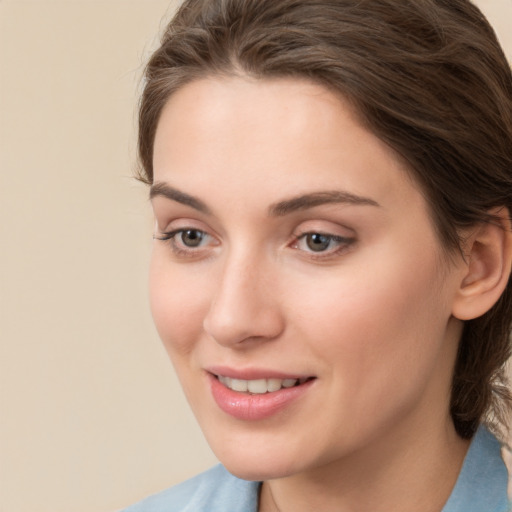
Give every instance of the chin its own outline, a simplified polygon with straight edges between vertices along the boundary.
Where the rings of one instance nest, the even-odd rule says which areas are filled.
[[[263,450],[255,447],[252,449],[237,449],[236,445],[232,444],[228,449],[217,450],[212,447],[217,456],[220,461],[229,472],[235,476],[244,480],[255,481],[263,481],[287,477],[302,471],[304,468],[299,466],[297,463],[300,458],[297,454],[283,453],[279,453],[274,449]]]
[[[275,459],[270,462],[256,462],[252,461],[249,465],[247,462],[237,461],[221,461],[228,471],[235,476],[241,479],[251,481],[264,481],[286,477],[297,473],[296,469],[282,467]]]

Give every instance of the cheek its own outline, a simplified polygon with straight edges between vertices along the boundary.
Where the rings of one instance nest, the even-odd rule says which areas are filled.
[[[418,263],[419,254],[409,253],[408,257],[398,258],[393,250],[393,257],[386,258],[386,252],[382,252],[379,261],[362,260],[360,265],[341,270],[338,276],[326,278],[316,289],[317,293],[311,293],[303,304],[294,304],[293,309],[308,312],[301,319],[302,328],[316,357],[321,358],[328,363],[336,380],[356,394],[381,396],[403,386],[404,381],[423,382],[434,372],[435,363],[441,349],[449,316],[438,267],[435,256],[421,259],[421,269]]]
[[[194,273],[181,271],[179,265],[171,265],[158,253],[153,253],[150,269],[150,302],[152,314],[157,330],[166,349],[173,360],[176,356],[185,355],[191,352],[202,331],[204,313],[207,309],[209,302],[208,290],[204,286],[204,280],[194,279]]]

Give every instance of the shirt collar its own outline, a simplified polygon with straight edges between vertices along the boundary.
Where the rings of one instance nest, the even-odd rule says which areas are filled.
[[[501,446],[497,439],[485,427],[481,426],[472,441],[455,486],[450,497],[441,512],[506,512],[512,510],[512,505],[507,496],[508,474],[505,464],[501,456]]]

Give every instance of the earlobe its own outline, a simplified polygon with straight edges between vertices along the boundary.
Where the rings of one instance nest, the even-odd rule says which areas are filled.
[[[474,228],[467,238],[464,246],[465,262],[463,268],[463,276],[458,287],[452,310],[453,316],[461,320],[471,320],[483,315],[497,302],[507,285],[511,273],[512,259],[512,230],[510,214],[507,208],[500,208],[489,212],[496,220],[489,222],[483,222]]]

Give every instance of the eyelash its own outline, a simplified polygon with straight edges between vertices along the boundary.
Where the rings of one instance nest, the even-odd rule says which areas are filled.
[[[191,247],[187,248],[179,247],[176,238],[177,235],[186,233],[187,232],[193,232],[200,233],[203,237],[207,237],[212,238],[212,237],[202,230],[195,228],[189,227],[187,228],[181,228],[173,230],[169,232],[165,232],[158,236],[155,235],[153,238],[160,241],[168,242],[173,253],[178,256],[191,257],[196,256],[199,251],[195,248]]]
[[[325,237],[329,245],[334,242],[339,245],[333,249],[324,251],[315,251],[313,250],[305,251],[308,255],[308,257],[317,260],[332,258],[345,253],[355,241],[355,238],[345,237],[322,232],[320,231],[308,231],[296,236],[294,241],[292,247],[299,249],[299,245],[301,241],[306,240],[310,236],[314,236]]]
[[[303,240],[307,240],[307,237],[314,236],[325,237],[328,246],[334,242],[339,245],[335,249],[325,251],[303,250],[311,259],[318,260],[332,258],[342,254],[349,249],[351,245],[355,242],[355,238],[345,237],[317,231],[308,231],[298,235],[294,235],[294,239],[290,246],[300,251],[299,245]],[[200,245],[196,248],[191,246],[187,247],[184,243],[180,248],[176,239],[177,235],[182,235],[187,232],[201,233],[202,238],[199,243],[208,238],[214,238],[202,229],[190,228],[181,228],[165,232],[158,236],[156,234],[153,238],[160,241],[168,242],[172,251],[176,256],[183,257],[193,257],[199,255]]]

